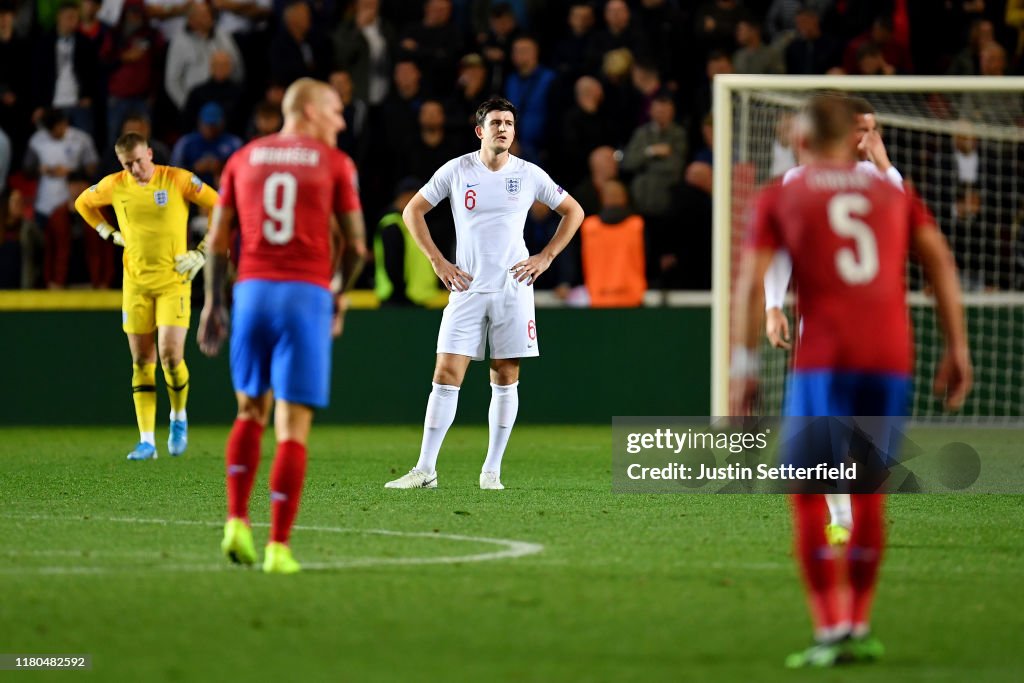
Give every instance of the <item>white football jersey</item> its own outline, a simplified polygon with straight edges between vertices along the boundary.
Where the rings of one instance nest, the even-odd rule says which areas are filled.
[[[502,292],[509,275],[510,266],[529,257],[524,238],[525,219],[534,201],[539,200],[553,210],[569,195],[536,165],[511,155],[504,167],[495,172],[488,169],[480,159],[479,150],[451,160],[441,167],[419,193],[434,207],[446,197],[450,200],[456,231],[456,265],[474,277],[469,292]]]

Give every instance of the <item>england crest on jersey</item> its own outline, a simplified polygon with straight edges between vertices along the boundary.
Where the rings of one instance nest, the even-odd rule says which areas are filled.
[[[517,177],[512,178],[505,178],[506,189],[507,193],[514,195],[519,193],[521,189],[521,178]]]
[[[168,201],[168,194],[166,190],[159,190],[154,192],[154,200],[157,206],[161,206],[162,207],[166,205]]]

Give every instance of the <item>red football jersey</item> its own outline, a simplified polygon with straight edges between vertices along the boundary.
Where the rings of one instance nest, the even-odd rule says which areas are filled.
[[[331,215],[360,209],[355,168],[350,158],[341,151],[312,138],[276,134],[254,140],[230,157],[222,173],[219,204],[236,209],[241,230],[241,243],[238,280],[257,279],[309,282],[328,288],[332,277],[330,226]]]
[[[801,370],[832,369],[877,372],[910,373],[913,361],[913,346],[905,292],[905,271],[912,231],[934,226],[934,219],[916,194],[902,192],[883,179],[855,171],[853,166],[810,166],[802,176],[787,185],[776,184],[764,189],[756,204],[749,241],[756,248],[785,249],[791,255],[802,326],[794,367]]]

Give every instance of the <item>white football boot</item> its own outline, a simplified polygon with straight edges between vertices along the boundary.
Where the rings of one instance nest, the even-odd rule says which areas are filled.
[[[386,483],[384,488],[395,489],[437,488],[437,473],[427,474],[418,470],[414,467],[410,472],[395,480]]]
[[[498,473],[485,471],[480,474],[479,482],[481,490],[504,490],[504,487],[500,480]]]

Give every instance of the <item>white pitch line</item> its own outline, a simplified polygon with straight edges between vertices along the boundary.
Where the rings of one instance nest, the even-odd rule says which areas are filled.
[[[429,557],[376,557],[352,558],[326,562],[303,562],[303,569],[323,570],[392,565],[454,564],[514,559],[543,552],[544,548],[542,544],[506,539],[428,532],[406,532],[384,529],[364,529],[340,527],[295,525],[292,529],[326,533],[349,533],[410,538],[424,538],[497,545],[501,550],[465,555]],[[99,574],[150,569],[161,571],[222,571],[238,569],[226,563],[188,564],[166,563],[151,567],[128,567],[118,570],[109,567],[63,566],[0,568],[0,574],[21,574],[32,573],[53,575],[66,574]],[[127,517],[95,517],[81,518],[35,515],[0,514],[8,519],[27,519],[61,521],[128,523],[126,524],[222,526],[221,522],[190,520],[151,519]],[[28,551],[22,554],[55,555],[61,554],[83,556],[82,551]],[[267,527],[268,523],[257,523],[252,526]],[[155,557],[161,554],[154,552],[145,556]],[[8,551],[9,556],[19,551]]]

